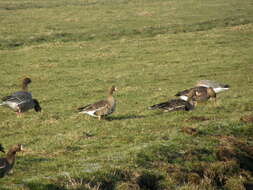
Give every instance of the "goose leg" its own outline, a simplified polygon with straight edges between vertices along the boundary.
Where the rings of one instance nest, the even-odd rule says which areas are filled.
[[[18,111],[16,112],[17,116],[17,117],[21,117],[21,111],[19,107],[18,106]]]
[[[214,98],[212,98],[214,108],[215,107],[219,106],[217,104],[217,102],[215,96]]]
[[[217,99],[216,98],[214,100],[216,108],[218,106]]]
[[[16,112],[17,117],[21,117],[21,113],[20,112]]]

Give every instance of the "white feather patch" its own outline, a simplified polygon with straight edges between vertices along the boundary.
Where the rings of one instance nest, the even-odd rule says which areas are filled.
[[[0,170],[2,168],[4,168],[6,167],[6,163],[3,164],[5,165],[0,166]]]
[[[87,114],[94,117],[98,117],[98,116],[94,114],[97,110],[94,110],[90,111],[82,111],[78,113]]]
[[[18,107],[18,103],[10,101],[6,101],[4,105],[8,105],[11,109],[16,110]]]
[[[217,88],[213,88],[213,89],[215,92],[216,93],[217,93],[228,90],[230,88],[226,88],[218,87]]]
[[[211,86],[204,84],[201,84],[199,85],[198,86],[209,88]]]
[[[186,96],[180,96],[179,98],[186,101],[188,100],[188,97]]]

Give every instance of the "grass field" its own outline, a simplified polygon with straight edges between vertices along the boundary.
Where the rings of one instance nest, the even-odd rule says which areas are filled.
[[[5,96],[19,89],[22,78],[29,76],[33,81],[30,87],[33,96],[40,101],[43,110],[40,114],[31,111],[18,118],[15,113],[6,108],[0,108],[0,142],[7,148],[14,144],[20,143],[24,144],[26,151],[17,155],[16,164],[12,174],[0,179],[0,190],[129,190],[210,190],[214,189],[235,190],[252,189],[253,183],[253,122],[241,122],[241,117],[253,114],[252,90],[253,80],[253,0],[60,0],[55,1],[45,0],[0,0],[0,96]],[[230,84],[231,89],[218,95],[217,106],[209,102],[199,105],[192,112],[181,112],[163,113],[146,109],[151,105],[173,98],[178,91],[191,87],[200,79],[207,79]],[[120,89],[115,95],[117,102],[116,112],[106,120],[99,121],[84,115],[78,115],[75,108],[104,98],[110,85],[115,85]]]

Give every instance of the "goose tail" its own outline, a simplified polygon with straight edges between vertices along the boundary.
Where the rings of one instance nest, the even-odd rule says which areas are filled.
[[[163,103],[156,104],[149,107],[148,109],[151,110],[162,108],[165,106],[167,106],[168,102],[161,102]]]
[[[159,108],[159,104],[156,104],[147,108],[150,110],[153,110]]]
[[[86,111],[86,107],[87,109],[90,105],[91,104],[81,107],[77,108],[77,111],[80,113],[85,113]]]
[[[226,84],[222,87],[226,88],[230,88],[230,85]]]

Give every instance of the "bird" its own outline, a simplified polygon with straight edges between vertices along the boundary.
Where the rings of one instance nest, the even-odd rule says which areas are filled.
[[[18,114],[28,111],[29,109],[33,109],[37,112],[40,112],[41,110],[40,104],[39,103],[37,99],[33,99],[32,96],[33,95],[29,92],[28,91],[28,84],[30,84],[32,82],[30,78],[24,78],[22,83],[22,87],[21,91],[16,92],[8,96],[3,97],[1,100],[3,101],[0,105],[1,106],[9,107],[10,108],[16,112]]]
[[[178,92],[175,96],[177,96],[181,99],[186,101],[190,98],[195,101],[198,102],[202,102],[206,101],[211,98],[214,99],[216,99],[216,94],[212,87],[208,87],[199,86],[195,87]]]
[[[0,146],[0,151],[4,153],[5,153],[5,151],[1,143]]]
[[[114,86],[113,86],[109,88],[108,95],[107,99],[98,101],[92,104],[91,104],[81,107],[78,108],[79,113],[86,114],[87,114],[91,116],[96,117],[100,120],[102,118],[111,114],[115,111],[116,104],[116,100],[114,99],[113,94],[118,89]]]
[[[8,174],[13,167],[15,163],[15,159],[16,153],[21,151],[23,150],[23,146],[21,144],[17,144],[17,145],[12,146],[9,150],[6,155],[6,157],[2,158],[0,158],[0,178],[2,178],[7,174]]]
[[[215,93],[219,93],[223,91],[229,90],[230,86],[231,85],[219,83],[214,81],[208,80],[199,80],[201,81],[197,81],[196,86],[211,87],[212,87],[215,92]]]
[[[165,112],[176,111],[180,110],[189,111],[193,109],[194,109],[195,103],[194,101],[190,100],[191,101],[187,101],[180,99],[172,99],[165,102],[164,102],[150,106],[149,108],[150,110],[159,109],[163,110]]]

